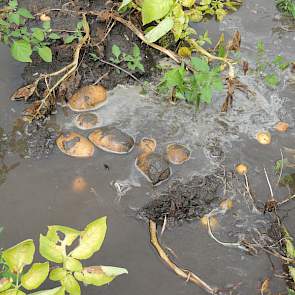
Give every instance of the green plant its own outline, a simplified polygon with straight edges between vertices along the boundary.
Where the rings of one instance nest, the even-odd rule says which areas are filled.
[[[283,56],[279,55],[275,56],[273,60],[270,60],[265,51],[265,46],[263,42],[258,40],[257,47],[256,72],[256,73],[259,77],[263,79],[264,83],[270,88],[274,88],[278,86],[280,82],[279,77],[279,72],[283,71],[287,69],[289,65],[289,63]]]
[[[147,26],[145,37],[147,41],[151,43],[156,41],[172,30],[175,40],[184,39],[190,35],[197,33],[189,25],[189,21],[198,22],[202,21],[203,18],[208,15],[215,15],[218,20],[222,20],[225,15],[231,10],[235,10],[243,2],[240,0],[235,0],[231,1],[225,0],[202,0],[198,3],[194,0],[168,0],[164,1],[160,0],[145,0],[141,1],[123,0],[121,5],[118,11],[126,11],[127,9],[134,8],[141,12],[143,26]]]
[[[48,46],[52,41],[60,38],[59,35],[51,32],[50,21],[43,22],[42,27],[33,27],[29,29],[25,26],[27,19],[34,19],[31,13],[25,8],[18,8],[18,4],[17,0],[11,0],[8,4],[8,13],[4,17],[0,18],[0,26],[1,40],[6,44],[10,45],[11,54],[16,61],[25,62],[32,62],[31,56],[34,51],[38,53],[41,58],[46,62],[52,62],[52,54],[51,50]]]
[[[295,260],[295,252],[294,241],[292,237],[290,235],[286,227],[283,227],[283,234],[285,242],[285,250],[288,258]],[[291,265],[289,265],[288,268],[290,279],[291,277],[292,284],[290,284],[294,287],[289,288],[288,291],[288,295],[294,295],[295,293],[295,267]]]
[[[276,5],[279,10],[280,11],[295,18],[295,1],[293,0],[276,0]]]
[[[127,269],[108,266],[95,266],[83,267],[81,260],[89,259],[93,254],[100,250],[107,230],[106,217],[102,217],[88,224],[83,231],[81,231],[68,227],[55,225],[49,227],[46,235],[40,235],[39,244],[39,253],[48,261],[40,263],[33,263],[35,251],[35,245],[33,240],[26,240],[2,252],[0,263],[3,267],[0,271],[0,295],[23,295],[27,292],[37,289],[45,282],[48,277],[52,281],[59,282],[59,285],[53,289],[30,293],[32,295],[64,295],[66,292],[72,295],[78,295],[82,293],[78,281],[88,285],[101,286],[107,284],[119,275],[127,273]],[[70,248],[79,237],[79,245],[72,249]],[[26,268],[31,265],[29,269]]]
[[[83,37],[83,22],[81,21],[79,21],[76,26],[76,31],[71,34],[67,34],[63,39],[65,44],[69,44],[76,40],[80,41],[79,40]]]
[[[175,98],[180,99],[184,99],[189,102],[196,104],[197,108],[201,102],[210,103],[214,91],[221,91],[223,88],[223,84],[221,76],[221,71],[219,66],[214,67],[210,68],[207,60],[201,58],[195,57],[191,57],[191,65],[193,72],[186,71],[184,65],[170,70],[166,72],[159,86],[160,91],[163,92],[172,91]]]

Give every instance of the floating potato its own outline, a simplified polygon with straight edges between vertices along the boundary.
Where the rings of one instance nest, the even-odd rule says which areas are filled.
[[[133,148],[135,143],[133,137],[115,127],[109,126],[105,126],[97,129],[92,132],[89,136],[89,140],[93,143],[99,148],[105,151],[118,154],[125,154],[130,152]]]
[[[269,131],[260,131],[256,134],[256,138],[259,143],[263,145],[267,145],[271,143],[271,135]]]
[[[107,93],[104,87],[103,87],[99,85],[90,85],[82,88],[77,91],[69,100],[68,105],[70,109],[77,112],[90,111],[97,109],[102,106],[107,102]]]
[[[94,145],[86,138],[79,134],[75,132],[68,132],[59,136],[56,141],[58,148],[64,153],[70,156],[84,158],[93,156],[94,152]]]
[[[233,206],[233,201],[231,199],[227,199],[223,201],[220,203],[220,208],[224,210],[228,210],[232,208]]]
[[[246,164],[241,163],[239,164],[235,167],[235,169],[238,174],[243,175],[247,173],[248,172],[248,168]]]
[[[146,177],[146,179],[154,185],[157,185],[166,180],[170,177],[171,173],[171,167],[170,169],[169,164],[167,161],[162,155],[155,153],[145,153],[138,156],[135,163],[136,168]]]
[[[73,180],[72,185],[72,189],[73,191],[78,193],[82,192],[86,189],[87,185],[87,184],[86,180],[82,177],[80,176],[78,176]]]
[[[40,16],[40,20],[43,22],[50,21],[51,20],[50,16],[46,15],[47,14],[43,14]]]
[[[81,129],[84,130],[92,129],[93,128],[97,127],[97,125],[103,123],[95,113],[91,113],[87,112],[86,113],[82,113],[76,116],[75,121],[76,126]]]
[[[276,131],[281,132],[286,132],[288,130],[289,126],[289,124],[285,122],[279,122],[274,126],[276,127],[274,127]]]
[[[173,164],[178,165],[183,164],[184,162],[189,160],[190,156],[190,150],[184,146],[179,144],[171,144],[167,146],[166,151],[168,160]]]
[[[155,139],[151,138],[142,138],[139,144],[139,149],[141,153],[151,153],[155,151],[156,147],[157,144]]]

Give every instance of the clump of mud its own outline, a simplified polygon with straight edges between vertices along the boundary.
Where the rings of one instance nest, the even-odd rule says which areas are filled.
[[[166,191],[160,193],[158,197],[151,201],[139,210],[139,217],[152,220],[158,224],[163,224],[166,217],[168,224],[174,225],[183,223],[185,221],[190,222],[202,217],[216,207],[221,198],[221,190],[223,186],[223,182],[219,176],[215,174],[211,174],[206,176],[194,176],[192,179],[185,183],[176,180]]]

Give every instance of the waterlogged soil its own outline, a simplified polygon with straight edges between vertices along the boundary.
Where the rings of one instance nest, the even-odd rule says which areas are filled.
[[[161,238],[161,243],[173,252],[173,259],[186,269],[190,269],[212,286],[224,287],[230,284],[239,284],[238,293],[242,295],[260,294],[259,288],[266,277],[271,279],[272,294],[287,294],[285,281],[281,279],[282,269],[278,261],[262,252],[252,256],[241,250],[220,245],[209,236],[206,228],[197,218],[217,207],[222,199],[233,199],[233,208],[216,216],[217,224],[212,228],[215,236],[225,242],[235,242],[256,237],[257,233],[266,234],[271,228],[271,219],[269,215],[253,208],[245,190],[243,178],[232,172],[237,163],[244,162],[249,166],[248,177],[252,193],[258,208],[261,208],[270,195],[263,168],[267,170],[277,200],[281,201],[294,192],[294,188],[275,185],[278,179],[274,172],[274,165],[284,147],[294,148],[294,86],[292,82],[292,73],[288,70],[281,75],[282,82],[276,90],[271,90],[254,77],[238,75],[257,95],[249,97],[237,91],[232,109],[227,114],[219,113],[225,93],[215,96],[211,106],[202,106],[199,112],[185,103],[172,104],[152,94],[143,95],[140,86],[126,86],[126,79],[122,77],[125,86],[115,86],[117,81],[104,82],[109,91],[109,103],[96,112],[102,120],[103,125],[112,124],[133,136],[137,143],[143,137],[154,137],[157,142],[157,152],[163,154],[168,144],[175,142],[186,145],[191,151],[191,159],[181,166],[173,166],[171,179],[154,188],[137,170],[134,164],[138,153],[137,145],[129,155],[116,155],[97,150],[92,159],[74,159],[61,154],[53,143],[58,132],[62,130],[77,130],[74,123],[75,114],[65,108],[59,107],[57,112],[46,125],[35,125],[29,128],[19,122],[21,112],[27,104],[11,102],[8,97],[17,87],[30,80],[35,72],[51,70],[40,63],[26,68],[23,75],[23,66],[10,59],[8,48],[0,46],[0,190],[0,224],[5,228],[0,238],[2,248],[8,247],[27,238],[38,240],[39,233],[45,233],[47,225],[58,224],[80,228],[100,216],[108,216],[108,233],[101,251],[88,261],[87,265],[112,265],[126,267],[130,274],[123,276],[99,290],[104,294],[206,294],[205,292],[175,276],[161,261],[150,244],[146,217],[151,218],[161,225],[167,217],[170,222]],[[196,26],[199,31],[209,27],[209,35],[217,38],[220,32],[225,32],[227,38],[236,30],[240,31],[243,37],[241,52],[253,67],[256,57],[256,42],[261,39],[265,44],[267,54],[272,57],[281,54],[289,60],[293,59],[295,32],[285,29],[295,25],[290,20],[280,17],[273,4],[267,0],[254,1],[248,0],[238,12],[230,15],[220,24],[213,22]],[[289,202],[279,212],[291,234],[295,235],[294,202]],[[259,130],[270,130],[273,142],[266,146],[260,145],[254,137]],[[99,65],[100,70],[93,77],[82,71],[80,84],[92,83],[110,68]],[[280,120],[290,123],[290,129],[285,133],[275,132],[274,125]],[[78,176],[86,181],[86,187],[78,192],[73,185]],[[97,287],[88,287],[82,290],[84,294],[97,294]],[[47,5],[46,0],[33,5],[37,11]],[[84,59],[86,69],[93,70]],[[121,35],[120,27],[113,32]],[[88,131],[78,131],[87,136]],[[85,5],[94,5],[86,0]],[[287,171],[292,174],[292,167]]]

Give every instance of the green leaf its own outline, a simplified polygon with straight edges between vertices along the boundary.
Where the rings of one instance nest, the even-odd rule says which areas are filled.
[[[13,23],[17,25],[20,25],[20,15],[16,13],[11,13],[9,14],[7,19],[9,23],[13,24]]]
[[[163,20],[155,27],[145,35],[145,38],[148,43],[152,43],[157,41],[158,40],[163,36],[169,32],[173,27],[174,23],[173,19],[171,17],[167,17]]]
[[[21,278],[21,282],[23,287],[28,290],[32,290],[38,288],[46,279],[49,273],[49,262],[44,262],[46,263],[34,263],[27,273],[24,274]]]
[[[90,258],[93,254],[99,250],[104,240],[107,228],[106,221],[106,217],[102,217],[94,221],[88,225],[86,227],[84,231],[82,232],[78,247],[73,250],[70,255],[74,258],[79,259],[86,259]]]
[[[182,6],[189,8],[194,5],[196,1],[194,0],[181,0],[180,2]]]
[[[23,62],[32,62],[31,58],[30,57],[32,53],[32,49],[30,44],[29,43],[29,42],[22,40],[17,40],[19,41],[14,41],[10,49],[12,57],[18,61]]]
[[[52,62],[52,52],[50,48],[46,46],[45,46],[38,48],[38,53],[39,55],[44,61],[49,63]]]
[[[9,289],[5,291],[0,293],[2,295],[26,295],[25,293],[20,290],[16,289]]]
[[[274,88],[278,85],[280,81],[279,81],[278,77],[274,74],[268,74],[264,79],[265,82],[269,87]]]
[[[18,5],[18,1],[16,0],[10,0],[8,4],[10,8],[15,9],[16,9]]]
[[[71,246],[75,239],[79,236],[81,232],[75,229],[69,227],[56,225],[52,225],[54,226],[48,226],[48,231],[46,236],[47,238],[55,243],[59,241],[62,242],[63,242],[63,244],[67,246]],[[58,234],[59,232],[63,234],[64,235],[64,239],[62,240],[59,236]]]
[[[121,50],[115,43],[112,47],[112,54],[117,58],[115,59],[119,59],[119,57],[121,54]]]
[[[57,40],[62,38],[61,37],[59,34],[55,33],[51,33],[48,35],[48,39],[49,38],[53,40]]]
[[[62,263],[63,261],[63,255],[64,253],[62,247],[57,245],[46,237],[42,235],[40,235],[39,244],[39,251],[42,256],[48,260],[57,263]]]
[[[39,41],[43,41],[45,37],[43,30],[39,28],[32,28],[33,33],[32,36],[33,37],[37,39]]]
[[[35,292],[28,295],[64,295],[65,293],[65,289],[62,285],[61,287],[58,287],[53,289],[45,290],[37,292]]]
[[[289,273],[294,283],[295,281],[295,267],[290,266],[288,267],[289,269]]]
[[[24,8],[19,8],[17,11],[17,13],[23,17],[31,19],[34,19],[34,17],[29,10],[28,10]]]
[[[20,273],[22,272],[24,266],[32,263],[35,251],[35,246],[33,240],[26,240],[4,251],[2,255],[3,258],[11,271],[19,274]]]
[[[207,103],[210,103],[212,98],[212,90],[209,85],[205,86],[201,91],[201,100]]]
[[[121,5],[120,6],[118,10],[120,11],[121,10],[131,3],[133,1],[131,0],[123,0]]]
[[[0,292],[2,292],[10,288],[13,282],[13,279],[12,278],[2,277],[0,280]]]
[[[83,267],[80,261],[71,257],[66,257],[64,263],[64,269],[68,270],[72,272],[78,272],[82,271]]]
[[[76,279],[75,279],[73,275],[69,274],[67,274],[65,278],[61,281],[63,287],[64,285],[66,292],[67,292],[71,295],[80,295],[81,293],[80,285],[79,284]]]
[[[196,57],[192,57],[191,59],[191,63],[194,69],[198,71],[205,72],[209,72],[210,69],[208,63],[205,59],[203,59]]]
[[[288,289],[288,295],[295,295],[295,290]]]
[[[76,38],[76,36],[74,35],[67,35],[64,39],[64,43],[67,44],[69,44],[73,42]]]
[[[122,268],[106,266],[92,266],[84,268],[82,272],[74,274],[77,280],[81,281],[85,284],[88,284],[97,286],[101,286],[109,283],[118,276],[124,274],[128,274],[128,272],[126,269]]]
[[[160,0],[144,0],[142,8],[142,19],[143,25],[145,25],[153,21],[158,20],[166,16],[169,12],[173,5],[173,0],[164,0],[166,1]]]
[[[46,29],[46,31],[50,30],[51,26],[51,22],[49,21],[46,21],[42,22],[42,25],[45,31]]]
[[[67,271],[65,269],[61,268],[56,268],[54,269],[50,272],[49,279],[53,281],[60,281],[65,278],[66,274],[67,276]]]
[[[138,57],[142,56],[140,54],[140,49],[136,43],[133,47],[133,53],[134,57],[138,58]]]

